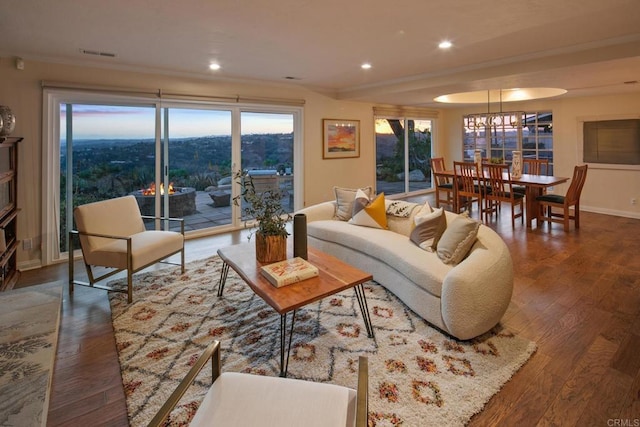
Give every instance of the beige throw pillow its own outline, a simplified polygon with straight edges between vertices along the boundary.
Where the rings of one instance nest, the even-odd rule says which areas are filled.
[[[431,252],[435,251],[439,240],[447,227],[446,218],[443,208],[439,208],[430,213],[423,215],[417,215],[414,219],[415,225],[416,225],[410,235],[410,240],[420,247],[422,249]]]
[[[334,187],[334,191],[336,196],[336,202],[337,206],[335,216],[335,218],[344,221],[348,221],[352,216],[353,205],[358,189],[343,188],[339,187]],[[360,189],[365,193],[368,198],[371,198],[373,191],[372,187],[368,186]]]
[[[457,264],[463,260],[475,242],[479,227],[480,227],[480,222],[474,220],[465,215],[460,215],[453,220],[447,227],[437,244],[437,256],[446,264]]]

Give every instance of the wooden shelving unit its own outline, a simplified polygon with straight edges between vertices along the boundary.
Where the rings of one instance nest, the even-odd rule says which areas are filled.
[[[17,217],[19,210],[17,206],[17,155],[18,143],[24,138],[18,137],[0,137],[0,291],[12,289],[17,281],[20,273],[17,269],[17,251],[19,244],[17,237]]]

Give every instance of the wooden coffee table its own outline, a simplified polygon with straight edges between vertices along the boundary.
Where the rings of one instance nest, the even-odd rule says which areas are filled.
[[[372,275],[347,264],[330,255],[310,247],[308,249],[308,261],[319,269],[319,276],[279,288],[274,287],[260,272],[261,263],[256,260],[254,243],[246,243],[227,247],[217,250],[218,254],[224,262],[218,285],[218,297],[222,296],[228,272],[230,267],[247,283],[252,290],[276,311],[280,314],[280,356],[281,378],[286,376],[296,313],[297,309],[324,298],[350,288],[354,288],[357,300],[361,311],[368,337],[375,338],[364,290],[363,284],[372,279]],[[288,345],[286,344],[287,315],[290,311],[292,313]]]

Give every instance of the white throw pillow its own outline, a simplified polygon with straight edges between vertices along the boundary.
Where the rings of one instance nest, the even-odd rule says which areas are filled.
[[[439,208],[430,213],[423,215],[417,215],[414,217],[415,227],[411,233],[410,240],[416,244],[422,249],[431,252],[435,251],[439,240],[447,227],[446,218],[443,208]]]
[[[424,201],[426,202],[420,207],[418,212],[417,212],[416,216],[420,216],[425,215],[430,213],[434,210],[430,205],[428,201]]]

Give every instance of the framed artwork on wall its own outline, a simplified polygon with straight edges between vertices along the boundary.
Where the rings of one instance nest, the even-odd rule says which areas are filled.
[[[360,120],[327,119],[323,119],[323,159],[347,158],[360,157]]]

